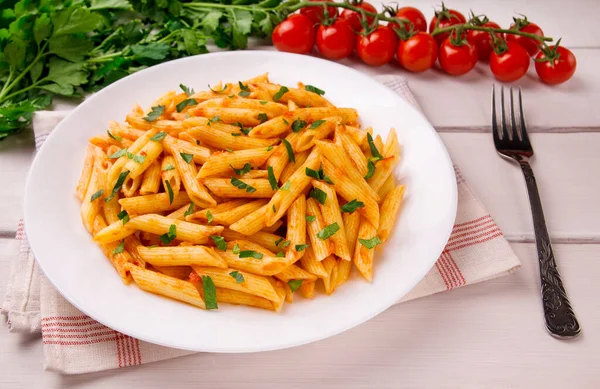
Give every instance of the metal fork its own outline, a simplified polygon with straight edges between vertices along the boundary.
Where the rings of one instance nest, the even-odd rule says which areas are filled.
[[[529,160],[534,154],[527,132],[524,118],[521,89],[519,86],[518,95],[519,112],[518,116],[519,122],[518,126],[514,107],[513,88],[510,88],[510,126],[506,120],[504,98],[504,88],[502,87],[500,95],[501,101],[500,130],[498,127],[496,115],[495,85],[492,89],[492,126],[493,138],[496,150],[503,157],[517,162],[521,168],[524,174],[531,207],[538,254],[541,285],[541,291],[546,328],[552,336],[562,339],[576,338],[580,333],[581,329],[571,305],[569,301],[558,271],[545,221],[541,202],[535,178]]]

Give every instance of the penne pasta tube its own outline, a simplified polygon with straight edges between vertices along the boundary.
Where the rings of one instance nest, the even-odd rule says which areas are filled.
[[[119,214],[121,211],[121,207],[119,203],[117,198],[115,196],[111,201],[103,203],[102,208],[103,206],[104,217],[105,221],[110,224],[119,220]]]
[[[145,115],[143,110],[140,106],[136,104],[130,113],[126,114],[126,122],[131,126],[137,129],[146,131],[151,129],[151,123],[143,119]]]
[[[228,241],[239,240],[243,240],[254,243],[262,247],[271,252],[271,254],[278,252],[282,249],[277,244],[283,240],[282,236],[277,235],[267,232],[263,231],[259,231],[251,235],[247,236],[241,233],[234,231],[230,229],[226,229],[222,231],[222,236]]]
[[[218,108],[196,106],[198,107],[190,109],[190,114],[194,116],[200,116],[214,119],[216,116],[221,121],[225,123],[240,123],[245,126],[256,126],[261,123],[260,115],[273,116],[273,114],[256,109],[234,108]]]
[[[368,172],[368,161],[358,144],[349,135],[345,128],[346,127],[342,125],[337,127],[336,132],[336,141],[339,140],[346,153],[349,157],[353,165],[361,176],[366,176]]]
[[[118,151],[118,149],[130,147],[132,143],[130,140],[119,137],[121,139],[114,139],[119,136],[111,133],[112,136],[106,135],[101,135],[92,137],[88,139],[89,143],[100,148],[105,152],[112,146],[116,147]]]
[[[241,133],[241,128],[236,124],[229,124],[219,121],[213,121],[209,118],[201,117],[190,117],[183,120],[183,123],[186,128],[190,128],[200,126],[208,126],[208,127],[230,135],[233,133]]]
[[[264,206],[237,221],[229,226],[230,229],[239,233],[249,236],[259,232],[261,230],[266,227],[266,220],[265,215],[268,205],[268,204]]]
[[[331,281],[334,289],[340,285],[346,282],[349,276],[353,262],[341,260],[337,262],[337,266],[333,269],[331,278],[332,277]]]
[[[230,289],[216,287],[216,295],[218,303],[225,303],[237,305],[243,305],[256,307],[269,310],[274,310],[273,302],[261,297],[256,296],[251,294]]]
[[[361,274],[367,281],[371,282],[373,277],[373,264],[374,248],[369,248],[357,241],[355,248],[353,260],[357,268]],[[377,230],[366,218],[361,218],[357,239],[358,240],[369,240],[377,237]]]
[[[96,216],[100,213],[104,199],[103,192],[100,191],[105,187],[104,180],[104,173],[100,165],[101,163],[100,158],[94,158],[93,166],[90,178],[80,209],[80,214],[84,225],[89,232],[92,232]]]
[[[185,220],[187,216],[186,215],[190,209],[190,207],[192,203],[189,203],[174,211],[165,216],[170,219],[172,219]]]
[[[127,154],[129,161],[125,164],[124,169],[130,171],[128,178],[134,179],[142,175],[147,168],[156,161],[156,159],[163,153],[163,147],[161,141],[154,141],[150,140],[143,146],[139,152],[131,152]]]
[[[281,174],[284,169],[287,165],[294,161],[290,161],[291,158],[287,147],[283,141],[281,144],[276,147],[274,151],[268,159],[266,164],[267,168],[270,167],[273,169],[273,172],[276,179],[279,180]],[[299,133],[291,133],[285,138],[291,147],[293,154],[294,146],[299,136]],[[295,160],[295,154],[294,157]]]
[[[342,217],[343,219],[347,240],[348,244],[348,248],[351,253],[354,253],[355,247],[357,240],[358,232],[360,224],[361,217],[359,213],[355,211],[351,213],[343,213]]]
[[[368,150],[367,139],[367,133],[372,133],[372,129],[370,128],[366,130],[363,130],[357,127],[347,125],[346,124],[345,129],[347,133],[361,149],[364,144],[365,146],[366,144]]]
[[[261,230],[261,232],[272,233],[272,234],[276,232],[283,224],[284,223],[280,220],[271,226],[267,227],[266,227]]]
[[[278,116],[288,111],[287,106],[282,104],[269,101],[262,101],[255,99],[237,97],[235,98],[220,98],[208,100],[198,104],[198,107],[225,108],[241,108],[255,110],[266,113],[272,116]]]
[[[178,133],[186,130],[186,128],[180,120],[157,120],[152,123],[152,127],[161,131],[168,133],[169,135],[176,136]]]
[[[303,256],[306,248],[306,198],[302,193],[292,204],[289,208],[287,215],[287,240],[291,242],[286,253],[286,258],[290,263],[294,263]]]
[[[311,149],[314,145],[314,141],[328,138],[334,131],[337,126],[342,122],[342,118],[337,116],[330,118],[326,118],[324,123],[323,123],[314,129],[309,128],[308,130],[302,132],[300,136],[296,145],[296,149],[299,151],[305,151]]]
[[[205,309],[205,304],[197,288],[191,282],[182,280],[136,266],[130,266],[130,272],[136,284],[143,290],[177,300]]]
[[[169,141],[178,146],[181,152],[193,155],[193,161],[197,164],[202,164],[206,162],[209,158],[211,154],[210,149],[196,144],[196,140],[192,138],[192,142],[181,139],[178,139],[174,137],[169,137]]]
[[[197,178],[200,179],[207,177],[222,175],[226,173],[231,174],[235,173],[235,169],[242,170],[248,163],[251,167],[256,168],[264,164],[268,157],[272,154],[273,150],[268,150],[264,148],[241,150],[231,152],[221,152],[213,153],[210,157],[204,164],[198,172]]]
[[[399,161],[399,157],[391,156],[378,161],[375,165],[376,167],[373,176],[368,179],[367,182],[371,187],[375,191],[379,191],[381,188],[392,174],[395,167]]]
[[[123,240],[124,238],[133,234],[136,232],[136,229],[129,226],[124,225],[121,220],[117,220],[104,228],[98,232],[94,236],[94,240],[98,243],[106,243]]]
[[[128,140],[133,141],[137,140],[140,136],[145,135],[143,134],[147,131],[143,130],[137,129],[127,125],[118,123],[114,121],[109,121],[109,130],[113,136],[119,136]],[[127,146],[128,148],[131,146]]]
[[[171,277],[177,278],[183,280],[189,280],[189,277],[192,270],[190,266],[151,266],[156,270],[161,273]]]
[[[146,267],[146,261],[139,255],[138,248],[143,247],[143,246],[139,239],[135,235],[131,235],[124,238],[124,247],[126,251],[130,254],[131,258],[130,262],[135,265],[144,268]]]
[[[171,204],[168,193],[161,193],[152,195],[138,196],[120,199],[119,204],[131,215],[139,215],[153,213],[157,213],[173,211],[190,203],[190,199],[186,192],[179,192],[174,198]]]
[[[295,162],[288,162],[283,169],[279,177],[279,181],[285,184],[289,179],[292,175],[294,173],[304,164],[310,152],[309,150],[297,153],[295,153]]]
[[[94,160],[95,152],[94,150],[95,146],[88,144],[85,157],[84,164],[76,189],[76,196],[81,202],[84,199],[87,189],[91,177],[94,164]]]
[[[216,287],[234,290],[254,295],[273,301],[277,302],[280,298],[272,285],[266,277],[239,270],[207,267],[191,265],[195,272],[201,277],[202,275],[209,276],[213,281]],[[243,277],[243,281],[239,283],[235,276],[230,275],[235,271],[237,275]]]
[[[209,218],[219,214],[236,208],[242,206],[248,202],[244,199],[238,199],[221,203],[214,207],[199,210],[184,217],[186,221],[200,221],[204,223],[208,222]],[[219,224],[213,222],[215,224]]]
[[[172,155],[168,155],[164,157],[162,161],[160,174],[165,193],[168,193],[168,189],[167,182],[168,182],[175,196],[179,195],[181,184],[181,178],[179,173],[175,166],[175,159]]]
[[[338,261],[336,260],[334,256],[330,256],[325,259],[322,262],[323,265],[327,274],[327,277],[322,278],[326,294],[330,295],[334,292],[336,285],[333,279],[333,274],[335,269],[338,265]]]
[[[322,278],[327,277],[327,273],[323,265],[315,256],[314,252],[311,247],[310,247],[305,250],[306,251],[304,255],[300,260],[300,263],[303,269],[316,276]]]
[[[392,174],[388,176],[388,177],[381,187],[378,191],[378,194],[380,198],[380,203],[386,197],[389,192],[393,190],[396,186],[393,174]]]
[[[98,245],[109,260],[121,278],[124,284],[128,284],[131,280],[128,274],[128,266],[132,259],[131,255],[125,250],[117,250],[117,249],[121,243],[113,242],[100,244]],[[93,234],[98,232],[106,227],[106,224],[100,215],[95,218],[91,232]]]
[[[140,195],[154,194],[158,193],[160,187],[161,179],[161,165],[159,161],[155,161],[144,173],[140,189]]]
[[[347,261],[351,261],[351,255],[348,247],[346,234],[340,208],[335,190],[329,185],[317,180],[312,180],[312,186],[326,193],[325,203],[320,205],[321,212],[326,226],[338,224],[338,231],[333,234],[329,239],[334,243],[335,250],[335,254],[342,259]]]
[[[179,220],[171,219],[155,214],[148,214],[132,218],[127,225],[130,228],[147,232],[158,235],[168,234],[172,225],[176,227],[176,233],[174,239],[181,241],[187,241],[196,244],[206,244],[211,235],[219,235],[223,230],[223,226],[204,226]]]
[[[211,248],[203,246],[186,246],[164,247],[146,247],[140,246],[138,249],[139,255],[147,262],[155,266],[183,266],[185,265],[208,266],[220,268],[227,268],[226,262]]]
[[[292,101],[301,106],[322,107],[329,107],[333,106],[330,102],[317,93],[312,92],[302,89],[292,88],[288,87],[288,91],[278,100],[283,103],[287,103],[288,101]],[[262,83],[257,82],[256,86],[268,92],[272,96],[280,90],[281,86],[276,84]]]
[[[245,173],[239,177],[240,179],[255,178],[268,178],[268,171],[266,170],[252,170],[246,173]]]
[[[266,205],[268,201],[265,199],[258,199],[253,201],[248,202],[244,201],[244,203],[232,209],[218,213],[214,214],[214,223],[221,225],[228,226]]]
[[[218,254],[222,256],[227,263],[229,267],[258,275],[271,276],[281,272],[289,265],[284,258],[263,255],[262,259],[248,258],[240,258],[238,254],[233,254],[233,252],[228,250],[227,252],[218,251]]]
[[[377,235],[382,243],[385,243],[389,237],[395,223],[399,209],[400,209],[405,189],[405,185],[399,185],[392,190],[385,198],[380,209],[380,223],[377,230]]]
[[[280,302],[273,302],[273,307],[276,312],[280,312],[282,308],[286,298],[287,293],[286,293],[284,285],[282,282],[273,278],[269,278],[269,280],[274,287],[280,298]]]
[[[314,281],[305,280],[300,287],[299,290],[302,296],[303,297],[308,299],[312,298],[314,294],[315,286],[316,282]]]
[[[286,283],[290,280],[298,279],[309,280],[316,280],[317,276],[307,271],[296,265],[292,264],[284,269],[283,271],[275,275],[276,278]]]
[[[259,148],[263,147],[267,148],[278,143],[279,139],[278,138],[268,139],[251,138],[247,136],[232,136],[231,133],[226,133],[210,126],[198,126],[187,129],[187,134],[191,135],[194,138],[199,140],[204,144],[221,150],[225,150],[229,149],[234,150],[239,150]]]
[[[122,187],[121,191],[125,197],[130,197],[135,196],[142,183],[143,176],[139,176],[134,179],[127,177]]]
[[[334,248],[333,241],[331,240],[323,240],[318,237],[318,233],[324,229],[326,225],[318,203],[314,198],[308,198],[306,204],[306,218],[308,218],[306,225],[307,225],[307,234],[310,241],[310,249],[317,261],[321,261],[332,253]]]
[[[267,179],[247,179],[241,180],[234,178],[229,179],[221,178],[206,178],[202,181],[211,192],[218,196],[226,198],[271,198],[275,192]]]

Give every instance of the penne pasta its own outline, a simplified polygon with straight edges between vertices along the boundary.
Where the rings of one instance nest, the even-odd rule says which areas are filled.
[[[210,157],[204,164],[198,172],[197,178],[200,179],[207,177],[222,175],[226,173],[230,175],[236,172],[235,169],[242,170],[248,163],[252,168],[256,168],[264,164],[268,157],[272,154],[273,150],[268,150],[264,148],[242,150],[230,152],[223,152],[213,153]]]
[[[117,272],[124,284],[128,284],[131,280],[128,271],[128,264],[133,261],[131,256],[125,249],[117,250],[121,243],[113,242],[100,244],[98,245],[109,260]],[[100,215],[95,218],[91,232],[94,234],[106,227],[106,223]]]
[[[286,105],[281,104],[270,101],[262,101],[255,99],[237,97],[235,98],[219,98],[208,100],[198,104],[198,107],[225,108],[241,108],[255,110],[269,114],[271,116],[278,116],[288,111],[288,109]]]
[[[342,117],[336,116],[337,117],[328,118],[324,119],[324,123],[313,129],[311,127],[309,130],[302,132],[300,136],[296,145],[296,150],[300,151],[304,151],[309,150],[314,146],[314,141],[328,138],[330,134],[332,134],[336,128],[342,121]]]
[[[380,223],[377,230],[377,234],[382,244],[388,239],[397,217],[398,212],[400,209],[405,189],[405,185],[399,185],[392,190],[385,198],[380,209]]]
[[[135,235],[131,235],[124,238],[124,247],[126,251],[130,254],[131,258],[130,262],[135,265],[144,268],[146,267],[146,262],[139,254],[138,249],[143,246],[139,239]]]
[[[101,163],[100,158],[94,158],[93,168],[91,174],[80,209],[81,217],[84,225],[89,232],[92,232],[96,216],[100,213],[104,199],[103,192],[105,175],[100,165]]]
[[[295,161],[286,163],[279,177],[279,181],[282,183],[288,183],[289,179],[305,162],[309,155],[309,151],[298,152],[300,153],[295,153]]]
[[[318,203],[314,198],[308,198],[306,204],[306,210],[307,226],[307,234],[310,241],[310,245],[311,251],[317,261],[321,261],[331,254],[332,254],[334,250],[333,241],[320,239],[317,234],[324,229],[326,225]]]
[[[139,246],[138,251],[139,255],[147,262],[155,266],[183,266],[188,265],[207,266],[223,268],[227,267],[226,262],[211,248],[203,246],[186,246],[164,247],[147,247]]]
[[[357,242],[355,248],[353,260],[357,268],[361,274],[367,281],[371,282],[373,277],[373,262],[374,250],[373,248],[369,248],[359,241],[362,240],[370,240],[377,237],[377,230],[366,218],[361,218],[360,226],[358,231]]]
[[[192,270],[190,266],[152,266],[155,270],[165,275],[183,280],[189,280],[189,277]]]
[[[76,197],[83,202],[87,189],[92,173],[94,162],[95,151],[94,150],[95,146],[90,144],[87,148],[84,162],[84,166],[81,173],[76,189]]]
[[[176,239],[180,241],[186,241],[197,244],[207,244],[211,235],[220,235],[224,227],[220,226],[203,226],[179,220],[171,219],[155,214],[147,214],[132,218],[127,225],[127,227],[147,232],[158,235],[169,234],[174,225],[176,230],[175,235],[172,239]]]
[[[333,105],[320,95],[303,89],[292,88],[288,87],[288,91],[283,95],[279,101],[286,104],[288,101],[292,101],[301,106],[322,107],[330,107]],[[276,84],[263,83],[257,82],[255,86],[266,91],[272,96],[280,90],[281,86]]]
[[[304,255],[300,260],[300,263],[303,269],[316,276],[322,278],[327,277],[327,273],[321,261],[317,260],[315,256],[314,252],[310,246],[306,251]]]
[[[153,195],[137,196],[121,199],[119,201],[120,205],[129,213],[132,215],[139,215],[153,213],[157,213],[173,211],[190,203],[190,199],[186,192],[180,192],[174,196],[173,200],[171,203],[168,193],[161,193]]]
[[[160,187],[161,179],[161,165],[159,161],[155,161],[144,173],[142,181],[140,188],[140,195],[154,194],[158,193]]]
[[[335,270],[338,265],[338,261],[336,260],[334,256],[330,256],[325,259],[322,262],[323,265],[327,274],[327,277],[322,278],[326,294],[330,295],[335,291],[336,285],[333,279],[333,274]]]
[[[353,165],[361,176],[365,177],[368,173],[368,162],[367,158],[362,151],[360,147],[348,134],[345,128],[346,126],[341,125],[337,127],[336,132],[336,143],[338,139],[346,153],[349,157]]]
[[[204,275],[209,276],[217,287],[239,291],[258,296],[274,302],[279,302],[280,298],[275,289],[266,277],[239,270],[207,267],[192,265],[193,270],[200,276]],[[236,277],[231,275],[235,270],[243,281],[239,283]]]
[[[273,116],[273,114],[257,109],[235,108],[217,108],[196,106],[198,107],[190,109],[190,114],[194,116],[200,116],[213,119],[216,118],[225,123],[240,123],[245,126],[256,126],[261,123],[260,115]]]
[[[321,212],[326,226],[338,225],[338,230],[328,239],[331,239],[335,248],[335,254],[342,259],[347,261],[351,261],[351,255],[347,243],[347,239],[341,212],[336,193],[332,186],[316,180],[313,180],[312,184],[314,188],[318,189],[325,193],[326,197],[323,204],[320,205]]]
[[[259,245],[273,253],[279,252],[280,250],[279,243],[284,239],[280,236],[267,232],[263,231],[259,231],[251,235],[247,236],[236,231],[230,229],[226,229],[222,231],[222,235],[225,239],[229,241],[236,240],[245,240]]]
[[[229,149],[234,151],[239,150],[259,148],[263,147],[267,148],[278,143],[279,139],[275,138],[271,139],[265,139],[251,138],[248,136],[232,136],[231,133],[226,133],[210,126],[197,126],[188,129],[187,134],[200,141],[204,144],[213,147],[223,150]]]
[[[287,216],[287,239],[290,243],[286,253],[286,258],[290,263],[294,263],[304,255],[304,252],[308,245],[306,245],[306,199],[303,193],[291,204]]]
[[[317,283],[314,281],[304,280],[299,289],[300,292],[303,297],[309,299],[313,297],[315,289],[315,285]]]
[[[202,179],[207,188],[213,193],[218,196],[226,198],[271,198],[275,192],[267,179],[249,179],[239,180],[234,177],[230,179],[214,178],[210,178]]]
[[[165,193],[169,193],[168,192],[169,185],[174,194],[174,196],[178,196],[180,190],[181,184],[181,178],[179,173],[175,166],[175,159],[172,155],[168,155],[163,158],[161,165],[161,179]]]
[[[296,280],[300,279],[305,280],[316,280],[317,276],[307,271],[296,265],[292,264],[284,269],[283,271],[275,275],[276,278],[287,283],[290,280]]]

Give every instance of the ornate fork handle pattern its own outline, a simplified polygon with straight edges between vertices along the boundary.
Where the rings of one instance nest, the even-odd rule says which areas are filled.
[[[526,158],[519,158],[518,162],[524,174],[532,211],[534,229],[538,254],[541,284],[541,290],[545,322],[547,330],[554,336],[560,338],[572,338],[578,336],[581,330],[564,288],[557,268],[546,225],[541,202],[534,174]]]

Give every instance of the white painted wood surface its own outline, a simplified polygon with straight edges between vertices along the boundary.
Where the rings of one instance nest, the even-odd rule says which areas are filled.
[[[351,58],[343,63],[372,75],[393,73],[405,75],[426,116],[436,128],[475,193],[493,215],[524,264],[520,273],[396,306],[367,323],[338,336],[317,343],[288,350],[248,355],[202,354],[121,370],[68,378],[42,370],[42,350],[40,338],[16,336],[0,328],[0,388],[107,388],[120,387],[167,388],[186,385],[211,388],[247,387],[274,388],[330,387],[335,388],[461,387],[472,388],[561,388],[565,387],[594,388],[600,384],[600,314],[597,308],[600,288],[596,275],[600,272],[600,173],[600,108],[600,76],[596,75],[600,59],[600,38],[589,30],[600,11],[600,2],[593,0],[500,1],[454,0],[446,4],[463,12],[485,13],[503,26],[509,25],[514,11],[526,14],[550,36],[560,37],[578,58],[578,70],[573,80],[563,86],[549,87],[538,82],[533,68],[520,84],[524,89],[526,113],[536,154],[533,163],[560,269],[584,331],[582,338],[564,343],[548,336],[543,327],[539,297],[537,261],[526,192],[520,170],[496,156],[489,132],[489,95],[493,80],[487,66],[479,64],[476,71],[457,79],[435,70],[417,75],[405,73],[394,64],[372,69]],[[0,143],[0,291],[4,291],[10,260],[18,248],[13,237],[20,214],[26,174],[33,155],[33,138],[26,133]],[[434,3],[423,0],[410,2],[431,17]]]

